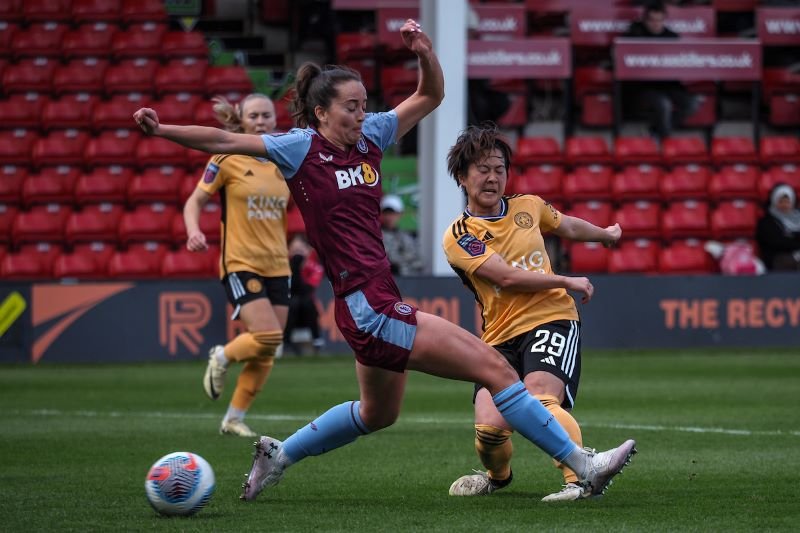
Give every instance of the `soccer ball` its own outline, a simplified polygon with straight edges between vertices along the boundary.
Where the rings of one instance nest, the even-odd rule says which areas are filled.
[[[148,472],[145,482],[146,495],[153,508],[160,514],[172,516],[178,515],[183,516],[192,515],[201,509],[208,503],[215,488],[215,475],[209,463],[199,455],[188,452],[174,452],[160,458],[152,466]]]

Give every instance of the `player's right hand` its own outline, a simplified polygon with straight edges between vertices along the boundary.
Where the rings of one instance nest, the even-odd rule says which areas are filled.
[[[198,231],[189,235],[187,241],[186,246],[189,251],[195,252],[204,251],[208,249],[205,235],[202,232]]]
[[[571,281],[569,289],[582,294],[581,302],[584,304],[588,303],[591,299],[595,289],[587,277],[574,277],[570,279]]]
[[[134,119],[136,122],[146,135],[153,135],[158,131],[159,125],[158,117],[154,109],[147,108],[141,108],[133,114]]]

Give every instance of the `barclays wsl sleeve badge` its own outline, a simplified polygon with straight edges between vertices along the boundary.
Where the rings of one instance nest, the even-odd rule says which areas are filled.
[[[458,245],[468,253],[471,257],[476,257],[484,254],[486,247],[485,243],[470,234],[465,234],[457,241]]]
[[[207,166],[205,171],[203,175],[203,183],[209,184],[213,183],[219,171],[219,166],[213,163],[209,163]]]

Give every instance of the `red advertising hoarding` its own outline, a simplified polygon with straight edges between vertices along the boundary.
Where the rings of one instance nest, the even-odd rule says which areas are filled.
[[[777,45],[800,46],[800,9],[792,8],[759,8],[757,11],[757,18],[758,36],[764,45]]]
[[[593,6],[574,11],[570,15],[570,27],[572,40],[575,45],[584,46],[609,46],[614,38],[625,33],[632,22],[640,18],[641,9],[636,7]],[[686,8],[670,7],[667,12],[666,26],[683,37],[714,37],[716,32],[715,16],[713,10],[707,7],[690,7]]]
[[[516,79],[561,79],[569,77],[571,73],[571,51],[570,40],[563,38],[542,38],[536,39],[505,40],[501,41],[473,40],[468,41],[467,70],[469,78]]]

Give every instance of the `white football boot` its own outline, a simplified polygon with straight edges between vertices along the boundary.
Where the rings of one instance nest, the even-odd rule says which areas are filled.
[[[513,476],[499,483],[493,483],[486,472],[474,470],[475,474],[462,476],[453,482],[449,489],[449,495],[454,496],[467,496],[486,495],[510,485]]]
[[[222,421],[220,428],[220,434],[226,434],[250,438],[258,436],[256,433],[239,418],[232,418]]]
[[[266,436],[262,436],[255,443],[255,452],[251,469],[247,477],[247,481],[242,485],[243,489],[240,499],[248,501],[254,500],[263,489],[277,484],[283,477],[285,466],[278,459],[281,448],[282,441]]]
[[[637,453],[635,440],[627,440],[617,447],[604,452],[598,453],[591,449],[585,449],[585,453],[588,453],[588,467],[581,480],[581,484],[591,496],[602,495],[612,483],[612,478],[621,472],[625,466],[629,464],[633,455]]]
[[[541,501],[544,502],[573,501],[585,498],[591,497],[591,492],[579,484],[575,483],[568,483],[563,486],[562,490],[544,497]]]
[[[204,389],[208,397],[213,400],[218,399],[222,392],[224,387],[227,367],[222,365],[218,360],[217,352],[223,350],[223,345],[215,345],[209,351],[209,361],[204,375],[203,382]]]

